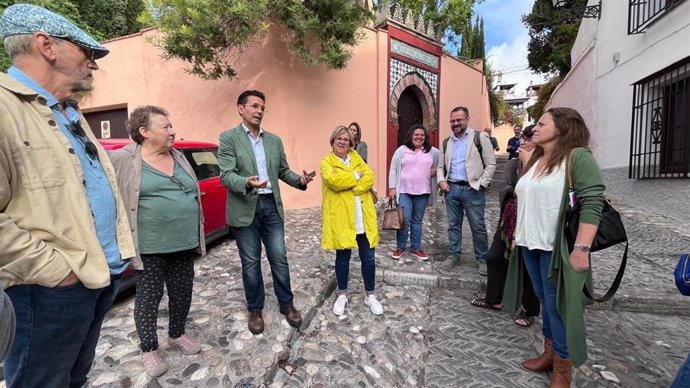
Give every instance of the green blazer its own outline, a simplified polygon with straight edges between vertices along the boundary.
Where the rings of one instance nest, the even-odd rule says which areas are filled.
[[[259,175],[256,160],[252,145],[246,132],[241,124],[235,128],[225,131],[220,135],[218,157],[221,174],[221,182],[228,190],[226,216],[228,224],[233,227],[245,227],[250,225],[254,217],[258,199],[258,189],[246,187],[246,179],[251,176]],[[284,222],[284,216],[279,184],[279,180],[304,191],[308,186],[300,184],[300,175],[289,169],[281,139],[274,134],[264,131],[262,134],[267,167],[267,171],[279,214]]]

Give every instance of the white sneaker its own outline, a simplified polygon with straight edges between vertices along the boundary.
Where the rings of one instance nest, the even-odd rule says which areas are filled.
[[[365,297],[364,301],[366,305],[370,308],[371,312],[375,315],[379,315],[383,314],[383,308],[379,301],[377,299],[375,295],[372,294]]]
[[[343,314],[346,306],[348,302],[347,296],[344,294],[340,294],[337,298],[334,304],[333,308],[333,312],[334,314],[339,316]]]

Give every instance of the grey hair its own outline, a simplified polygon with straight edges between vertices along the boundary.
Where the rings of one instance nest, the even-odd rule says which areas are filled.
[[[4,42],[4,47],[10,58],[14,60],[19,55],[29,54],[31,50],[31,42],[33,35],[31,34],[19,34],[5,37]]]

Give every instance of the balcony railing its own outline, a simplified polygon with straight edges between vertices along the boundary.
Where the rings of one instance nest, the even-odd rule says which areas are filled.
[[[648,27],[662,17],[674,7],[685,0],[629,0],[628,25],[628,35],[635,34],[644,33]]]

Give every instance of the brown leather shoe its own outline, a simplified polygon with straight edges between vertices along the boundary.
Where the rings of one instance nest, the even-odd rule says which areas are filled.
[[[572,363],[570,359],[561,359],[558,355],[554,355],[553,364],[553,371],[550,382],[549,388],[570,388],[572,380],[572,375],[573,367]]]
[[[302,322],[302,318],[299,312],[292,306],[285,307],[280,307],[280,313],[285,315],[286,319],[290,326],[297,328],[301,326]]]
[[[535,358],[529,359],[525,361],[521,364],[522,368],[528,371],[538,373],[548,372],[553,370],[553,364],[554,352],[552,346],[552,342],[549,338],[544,341],[544,352],[539,356]]]
[[[248,321],[248,328],[251,333],[255,335],[260,334],[264,331],[264,322],[262,316],[262,310],[254,310],[250,311],[250,315]]]

